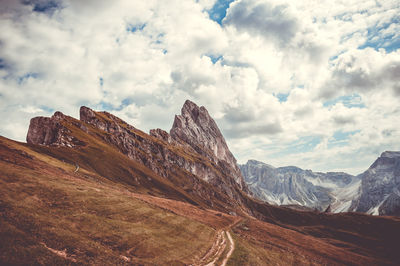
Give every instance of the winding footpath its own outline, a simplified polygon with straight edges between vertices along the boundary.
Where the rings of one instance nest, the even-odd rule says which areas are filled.
[[[228,252],[221,265],[224,266],[225,266],[232,254],[235,248],[235,245],[233,240],[229,231],[226,231],[226,236],[227,234],[230,244],[230,248]]]
[[[221,230],[217,231],[215,240],[211,247],[203,257],[197,262],[191,265],[196,266],[215,266],[218,261],[222,261],[220,265],[225,266],[228,261],[232,255],[235,249],[235,244],[233,238],[228,230],[237,224],[242,220],[238,220],[238,221],[229,226],[226,230]],[[223,253],[225,255],[222,259]],[[228,252],[225,252],[227,249],[228,248]]]

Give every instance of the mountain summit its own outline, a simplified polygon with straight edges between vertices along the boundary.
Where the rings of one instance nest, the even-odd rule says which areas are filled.
[[[362,180],[358,198],[354,199],[352,203],[351,210],[361,212],[377,215],[400,215],[400,152],[396,151],[384,151],[381,155],[370,167],[370,168],[361,175]]]
[[[195,151],[216,163],[229,170],[231,174],[242,190],[247,186],[244,183],[243,177],[238,166],[235,158],[230,151],[223,136],[214,120],[212,118],[204,106],[199,107],[194,103],[187,99],[181,110],[181,115],[176,115],[170,134],[175,140],[183,142],[192,147]]]

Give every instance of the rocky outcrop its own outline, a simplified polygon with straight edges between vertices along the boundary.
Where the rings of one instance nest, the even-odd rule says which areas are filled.
[[[168,132],[165,131],[161,129],[151,129],[149,133],[150,133],[150,135],[161,140],[166,142],[170,144],[178,144],[175,141]]]
[[[185,120],[190,123],[180,127],[176,126],[171,131],[177,134],[171,135],[162,129],[154,129],[148,134],[139,130],[117,117],[107,112],[97,112],[83,105],[80,110],[80,121],[70,117],[65,116],[58,112],[51,118],[40,117],[32,119],[27,139],[29,143],[53,146],[62,146],[75,147],[83,142],[78,140],[75,136],[90,142],[99,140],[107,144],[104,148],[114,148],[131,159],[145,166],[159,176],[170,180],[178,187],[193,195],[207,201],[210,207],[219,204],[222,208],[243,210],[246,199],[242,190],[247,191],[245,185],[241,182],[242,178],[235,159],[229,150],[218,128],[204,107],[199,108],[194,103],[187,101],[183,107]],[[188,131],[197,133],[186,134]],[[68,126],[73,123],[73,127]]]
[[[198,153],[224,168],[227,171],[229,171],[229,176],[232,176],[242,189],[246,189],[243,177],[237,164],[236,160],[230,151],[223,136],[215,122],[203,106],[200,107],[191,101],[187,100],[181,110],[181,115],[176,115],[170,134],[172,138],[181,143],[185,143],[194,149]]]
[[[344,173],[322,173],[305,170],[292,166],[276,168],[267,164],[253,160],[249,160],[245,165],[240,165],[240,168],[245,178],[246,183],[255,196],[264,201],[278,205],[298,205],[323,211],[329,207],[332,212],[346,211],[350,205],[359,184],[358,178]],[[355,189],[347,191],[348,188],[353,188],[354,185]]]
[[[29,128],[26,139],[29,144],[49,145],[54,146],[61,146],[70,147],[83,146],[85,143],[79,140],[75,137],[71,135],[71,131],[61,123],[65,119],[65,115],[60,112],[55,112],[52,117],[36,117],[31,119]]]
[[[387,151],[382,153],[380,157],[370,166],[371,167],[360,176],[362,180],[359,195],[352,203],[351,210],[359,212],[364,212],[376,215],[400,215],[400,152],[393,152]]]
[[[197,119],[189,115],[191,114],[195,116],[196,110],[192,109],[188,109],[188,105],[195,108],[195,104],[188,101],[184,105],[183,110],[193,110],[190,114],[185,111],[185,116],[188,121],[192,121],[193,128],[186,127],[185,130],[196,132],[196,142],[192,135],[185,137],[185,131],[180,131],[179,135],[170,135],[166,131],[159,129],[150,130],[150,136],[111,114],[106,112],[96,112],[86,107],[81,107],[80,114],[80,120],[100,130],[107,132],[109,134],[100,134],[104,141],[114,146],[129,157],[134,160],[141,163],[159,175],[166,178],[171,178],[174,174],[177,167],[196,177],[213,185],[220,191],[233,199],[232,204],[241,204],[241,189],[247,192],[245,184],[236,181],[242,178],[237,165],[232,163],[236,161],[229,151],[223,138],[218,128],[204,107],[201,108],[202,112],[202,118]],[[222,157],[218,158],[210,150],[221,150],[215,154],[218,154]],[[173,127],[172,132],[179,132],[178,127]],[[212,148],[212,143],[219,146],[219,148]],[[202,190],[198,186],[198,193]],[[206,129],[209,125],[212,129]],[[210,140],[205,144],[204,140]],[[223,147],[227,149],[222,152]],[[224,160],[229,158],[229,162]]]

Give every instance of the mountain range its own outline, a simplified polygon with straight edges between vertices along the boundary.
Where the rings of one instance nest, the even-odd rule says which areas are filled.
[[[321,211],[327,211],[336,213],[349,211],[362,212],[375,215],[400,215],[400,152],[394,152],[386,151],[371,165],[369,169],[360,175],[354,176],[341,172],[330,172],[326,173],[316,172],[309,170],[304,170],[294,166],[282,167],[277,168],[267,164],[254,160],[249,160],[245,165],[239,165],[247,185],[257,198],[272,204],[290,206],[295,208],[300,206]]]
[[[245,165],[240,165],[241,170],[245,178],[245,181],[255,196],[267,202],[278,205],[298,205],[321,211],[326,210],[330,205],[333,212],[348,211],[353,198],[357,193],[361,181],[359,177],[354,176],[344,173],[339,173],[332,172],[326,173],[314,172],[310,170],[304,170],[294,166],[282,167],[276,168],[267,164],[253,160],[249,160]]]
[[[0,265],[25,265],[29,264],[62,265],[88,264],[93,265],[279,265],[399,265],[400,257],[396,243],[400,237],[400,219],[394,216],[378,217],[356,212],[334,214],[317,211],[301,210],[272,205],[257,199],[253,187],[246,184],[248,180],[239,167],[216,123],[206,109],[186,100],[181,111],[175,118],[170,133],[160,129],[152,130],[147,134],[108,112],[98,112],[86,107],[81,107],[79,120],[59,112],[50,117],[36,117],[31,119],[26,144],[0,136]],[[297,168],[281,170],[269,167],[289,181],[287,185],[270,182],[278,190],[291,194],[290,198],[269,197],[285,204],[313,203],[311,195],[323,195],[327,191],[318,187],[318,182],[333,185],[337,188],[344,188],[361,181],[363,187],[364,179],[344,174],[315,174],[314,180],[306,176]],[[370,200],[363,195],[377,189],[367,184],[350,207],[360,212],[380,204],[378,211],[385,206],[396,206],[396,190],[384,189],[383,199],[377,196]],[[397,164],[396,158],[385,159],[370,171],[369,178],[386,171],[388,180],[392,177],[388,169]],[[349,203],[345,196],[331,195],[323,200],[327,202],[337,199],[341,206]],[[293,183],[316,187],[311,194],[304,190],[297,189]],[[291,171],[297,171],[302,178],[286,175]],[[304,198],[294,196],[300,191]],[[387,181],[385,186],[390,187],[392,181]]]

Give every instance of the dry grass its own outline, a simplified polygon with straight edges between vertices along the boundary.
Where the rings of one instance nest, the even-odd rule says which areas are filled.
[[[235,250],[227,264],[229,266],[252,265],[320,265],[323,263],[317,263],[312,261],[311,259],[301,255],[292,253],[282,250],[264,247],[250,242],[244,239],[237,235],[232,235],[236,245]]]
[[[74,175],[70,165],[60,162],[50,165],[45,162],[53,159],[40,160],[36,157],[32,159],[22,155],[15,161],[9,161],[10,153],[17,153],[2,146],[0,165],[1,172],[0,189],[0,264],[64,264],[68,263],[111,264],[135,263],[144,264],[159,264],[163,263],[180,264],[191,263],[195,254],[205,252],[214,233],[213,229],[209,226],[191,219],[177,215],[166,209],[148,203],[129,194],[124,186],[109,183],[105,180],[87,179],[85,175]],[[40,155],[41,159],[46,156]],[[215,216],[214,212],[209,214]]]
[[[259,265],[256,261],[264,261],[265,265],[396,265],[399,260],[393,260],[381,255],[376,255],[371,249],[369,254],[366,254],[366,250],[361,246],[357,247],[351,246],[351,243],[332,238],[319,238],[290,229],[285,228],[272,224],[263,222],[253,219],[247,219],[233,229],[235,236],[237,247],[232,257],[231,265],[243,265],[244,260],[249,262],[244,265]],[[336,243],[331,242],[336,241]]]

